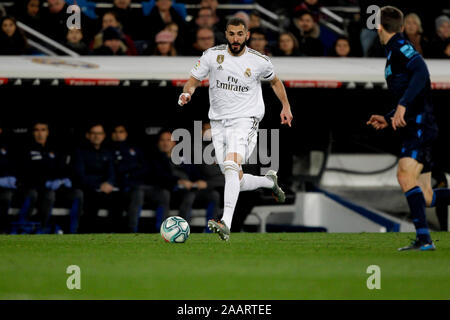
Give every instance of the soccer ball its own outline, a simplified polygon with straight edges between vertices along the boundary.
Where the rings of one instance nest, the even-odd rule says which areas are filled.
[[[166,242],[177,243],[184,243],[188,238],[190,234],[190,229],[189,225],[187,221],[181,217],[177,216],[173,216],[168,218],[163,222],[161,226],[160,231],[162,237]]]

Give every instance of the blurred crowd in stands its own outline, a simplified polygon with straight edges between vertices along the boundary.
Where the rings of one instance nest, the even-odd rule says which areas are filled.
[[[258,11],[238,11],[225,15],[218,8],[219,0],[199,0],[193,3],[200,6],[189,16],[182,1],[167,0],[135,1],[142,4],[142,8],[131,8],[132,0],[113,0],[111,8],[93,8],[87,13],[82,13],[80,29],[69,30],[66,25],[68,4],[75,1],[53,0],[21,0],[3,10],[5,15],[1,20],[0,41],[0,55],[19,55],[36,53],[30,46],[24,33],[15,23],[19,21],[53,39],[81,55],[176,56],[199,56],[205,50],[215,45],[226,43],[224,32],[226,20],[230,15],[236,15],[247,21],[251,34],[248,44],[253,49],[270,56],[384,57],[384,51],[377,39],[376,31],[365,28],[367,19],[366,8],[372,2],[363,0],[340,1],[341,4],[360,6],[361,12],[351,19],[343,35],[336,33],[319,22],[324,18],[320,8],[326,0],[285,0],[267,3],[268,7],[281,7],[288,18],[275,24],[277,31],[267,27]],[[444,59],[450,57],[450,20],[448,16],[439,11],[424,15],[422,10],[417,9],[409,2],[401,1],[410,6],[403,9],[405,14],[405,35],[426,58],[439,58]],[[254,1],[234,1],[234,3],[253,3]],[[385,2],[397,5],[398,1]],[[265,5],[265,1],[256,1]],[[78,1],[86,3],[90,1]]]
[[[46,121],[35,121],[30,128],[30,134],[20,144],[0,125],[0,233],[59,233],[126,232],[143,232],[144,228],[138,228],[142,209],[155,212],[150,224],[145,227],[145,232],[158,232],[163,219],[171,215],[180,215],[190,222],[192,209],[202,209],[205,213],[204,227],[208,219],[218,218],[222,212],[224,179],[218,164],[190,164],[183,160],[181,164],[173,164],[171,153],[177,142],[172,141],[172,130],[162,128],[155,137],[153,144],[142,148],[130,139],[127,126],[120,123],[107,127],[99,123],[93,123],[87,126],[82,139],[55,142],[57,137]],[[237,232],[242,229],[243,223],[256,201],[254,192],[243,192],[237,205],[233,227]],[[210,142],[210,123],[203,123],[202,131],[205,149]],[[63,210],[63,217],[57,217],[53,215],[54,209]],[[99,209],[107,210],[107,217],[98,217]]]

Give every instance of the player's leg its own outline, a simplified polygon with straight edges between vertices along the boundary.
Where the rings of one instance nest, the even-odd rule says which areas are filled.
[[[214,147],[216,160],[219,165],[221,170],[225,177],[224,198],[224,213],[221,221],[212,219],[208,221],[208,228],[213,231],[219,234],[219,235],[222,240],[228,240],[229,238],[232,217],[234,209],[233,203],[237,202],[237,198],[239,193],[239,173],[240,169],[238,164],[234,165],[234,161],[226,161],[227,156],[226,151],[227,150],[225,121],[217,120],[210,120],[211,128],[211,134]],[[233,184],[235,184],[234,177],[236,170],[237,165],[237,195]],[[224,217],[226,217],[230,224],[228,227],[224,221]]]
[[[138,225],[144,201],[144,188],[138,185],[130,189],[128,193],[128,197],[127,210],[126,209],[127,215],[127,232],[134,233],[138,232]]]
[[[222,221],[223,221],[228,229],[230,229],[235,207],[237,202],[240,190],[240,175],[242,171],[240,166],[242,162],[242,157],[239,153],[228,153],[223,163],[225,179],[224,200],[224,209]]]
[[[250,151],[252,151],[256,143],[258,126],[258,121],[254,118],[242,118],[238,119],[234,119],[225,124],[226,154],[224,165],[225,184],[224,201],[224,212],[222,220],[230,230],[235,208],[241,188],[241,182],[244,177],[242,170],[241,164],[247,161],[250,156]],[[261,185],[260,179],[247,179],[255,184]],[[252,148],[249,151],[249,145]],[[265,182],[269,184],[270,180]],[[253,143],[253,147],[249,144]]]
[[[83,212],[84,204],[84,194],[82,190],[78,189],[72,189],[67,193],[63,194],[70,204],[69,223],[69,233],[74,234],[78,232],[78,228],[81,216]]]
[[[430,207],[443,207],[450,206],[450,189],[448,188],[436,188],[431,191],[432,195],[431,200],[428,205]],[[431,173],[430,175],[430,191],[431,189]]]
[[[278,179],[276,171],[270,170],[263,176],[259,176],[248,174],[243,173],[241,169],[240,180],[240,191],[250,191],[262,188],[272,189],[273,194],[277,202],[283,203],[285,200],[285,194],[282,189],[278,185]],[[248,143],[246,147],[246,157],[245,162],[247,162],[254,150],[256,146],[257,142],[257,138],[258,122],[253,119],[254,123],[248,134],[249,138],[247,141]]]
[[[402,157],[399,161],[397,176],[398,181],[406,197],[411,213],[416,230],[416,241],[410,246],[398,249],[400,250],[415,249],[421,249],[422,246],[428,244],[433,244],[430,236],[426,219],[425,207],[426,205],[425,195],[420,185],[419,179],[424,165],[412,158],[408,157]],[[428,189],[426,190],[428,199],[430,197]]]
[[[42,232],[46,233],[50,233],[49,226],[49,222],[53,208],[55,200],[55,191],[51,190],[40,190],[38,198],[39,198],[38,213],[40,216],[41,224],[41,228]]]
[[[420,187],[423,193],[425,199],[425,203],[426,207],[431,207],[431,206],[433,199],[433,190],[431,184],[431,172],[427,172],[425,173],[421,173],[418,179],[418,184]]]

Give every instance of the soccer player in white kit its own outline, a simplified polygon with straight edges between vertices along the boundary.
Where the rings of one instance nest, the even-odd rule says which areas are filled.
[[[222,240],[229,240],[231,224],[235,207],[240,191],[247,191],[262,188],[271,188],[275,198],[278,202],[285,202],[285,194],[278,185],[276,172],[270,169],[265,176],[256,176],[243,173],[241,164],[247,162],[256,144],[258,125],[264,115],[265,108],[261,88],[261,80],[269,81],[276,95],[282,104],[281,119],[281,124],[286,124],[290,126],[293,118],[284,86],[275,74],[273,66],[268,57],[246,46],[246,42],[249,38],[250,34],[245,22],[239,18],[231,18],[227,23],[226,32],[227,44],[216,46],[205,51],[192,70],[190,78],[185,85],[177,103],[182,106],[189,102],[195,90],[209,74],[209,91],[210,107],[209,114],[212,138],[217,160],[225,176],[224,209],[222,220],[218,221],[212,220],[208,221],[208,227],[219,235]]]

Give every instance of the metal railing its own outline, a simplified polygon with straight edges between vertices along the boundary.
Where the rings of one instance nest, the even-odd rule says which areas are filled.
[[[39,39],[44,42],[48,45],[63,52],[68,55],[74,57],[79,57],[79,54],[69,49],[48,37],[17,20],[17,26],[25,32]],[[28,43],[40,51],[47,54],[56,56],[57,54],[34,41],[28,38]]]

